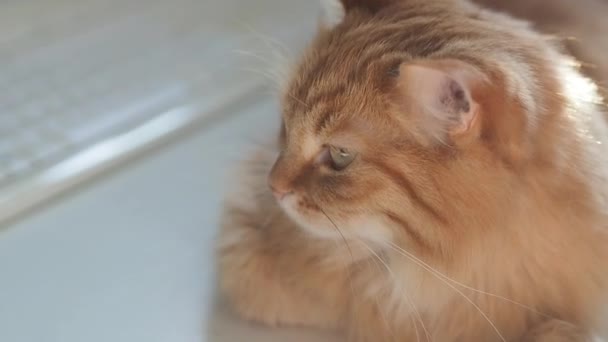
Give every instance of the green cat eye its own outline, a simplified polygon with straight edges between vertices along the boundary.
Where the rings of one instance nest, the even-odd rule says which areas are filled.
[[[353,161],[356,156],[356,153],[350,151],[344,148],[330,147],[329,152],[331,159],[331,163],[333,168],[339,171],[344,169],[350,165]]]

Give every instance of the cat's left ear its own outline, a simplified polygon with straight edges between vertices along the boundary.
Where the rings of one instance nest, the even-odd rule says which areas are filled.
[[[373,13],[378,11],[392,3],[398,0],[320,0],[322,12],[320,26],[323,28],[330,29],[341,23],[348,12],[358,9]]]
[[[407,62],[400,66],[397,78],[397,100],[403,109],[419,128],[426,134],[442,140],[448,137],[456,137],[475,131],[478,122],[481,109],[475,97],[486,81],[485,75],[474,67],[464,62],[453,60],[435,60],[437,61]]]

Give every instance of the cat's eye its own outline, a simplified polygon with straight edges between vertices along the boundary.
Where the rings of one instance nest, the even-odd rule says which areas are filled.
[[[332,168],[338,171],[342,170],[349,166],[352,163],[357,154],[344,148],[335,147],[331,146],[329,149],[329,153],[331,160],[331,164]]]

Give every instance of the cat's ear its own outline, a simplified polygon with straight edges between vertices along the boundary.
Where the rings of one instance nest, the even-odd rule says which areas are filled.
[[[320,0],[322,12],[320,26],[326,28],[332,28],[341,23],[348,12],[358,8],[370,12],[374,13],[393,2],[398,0]]]
[[[466,63],[453,60],[436,60],[438,61],[408,62],[401,65],[397,76],[397,86],[398,100],[402,107],[425,132],[432,135],[436,138],[443,139],[447,136],[458,136],[473,131],[478,121],[480,108],[475,99],[475,93],[485,81],[485,76],[475,68]]]

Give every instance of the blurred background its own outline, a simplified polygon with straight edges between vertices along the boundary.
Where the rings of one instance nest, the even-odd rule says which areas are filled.
[[[229,173],[258,144],[274,138],[278,121],[276,95],[277,81],[316,29],[319,8],[317,0],[0,0],[0,341],[22,342],[123,341],[333,341],[335,336],[289,330],[270,330],[235,319],[214,295],[213,244],[223,192],[236,181]],[[508,1],[479,0],[535,21],[541,29],[579,40],[569,40],[569,48],[586,60],[585,71],[602,79],[608,72],[605,17],[608,5],[605,0],[560,0]]]
[[[287,331],[271,331],[234,319],[214,297],[213,244],[222,194],[235,180],[228,176],[234,165],[256,145],[275,133],[278,114],[275,95],[277,71],[305,45],[317,23],[318,1],[277,0],[1,0],[0,13],[0,341],[24,342],[59,341],[247,341],[292,340],[310,341],[310,334]]]

